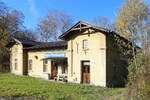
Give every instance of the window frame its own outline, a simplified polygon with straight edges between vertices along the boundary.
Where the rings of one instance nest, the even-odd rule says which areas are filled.
[[[48,60],[43,60],[43,71],[44,73],[48,72],[48,64]],[[47,63],[45,63],[46,61]]]
[[[121,54],[120,53],[119,58],[120,60],[124,61],[128,61],[129,57],[125,55]]]
[[[15,68],[13,69],[17,70],[18,68],[18,59],[15,58]]]
[[[88,39],[84,39],[82,42],[82,46],[83,50],[85,50],[89,48],[88,43]]]

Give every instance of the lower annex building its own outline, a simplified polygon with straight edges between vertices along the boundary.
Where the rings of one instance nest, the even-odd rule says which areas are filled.
[[[60,36],[63,41],[49,42],[39,42],[28,40],[16,39],[14,38],[8,45],[11,51],[10,56],[10,68],[12,73],[19,75],[27,75],[31,76],[45,79],[50,80],[64,80],[73,83],[78,83],[87,84],[106,87],[109,86],[122,86],[125,82],[127,75],[127,57],[122,54],[119,49],[115,47],[115,35],[126,42],[127,40],[118,35],[114,32],[104,28],[96,26],[92,24],[86,22],[80,21]]]

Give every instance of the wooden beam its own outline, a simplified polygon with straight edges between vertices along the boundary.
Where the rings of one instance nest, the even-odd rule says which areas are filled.
[[[72,31],[75,30],[80,30],[81,31],[83,29],[92,28],[89,26],[84,26],[86,27],[76,28],[71,29]]]
[[[81,27],[81,22],[80,25],[80,32],[82,30]]]

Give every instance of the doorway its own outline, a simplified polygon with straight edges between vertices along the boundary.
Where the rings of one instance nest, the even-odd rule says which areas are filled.
[[[58,66],[57,68],[58,64],[56,62],[52,61],[51,64],[52,64],[51,69],[51,79],[55,79],[53,78],[58,76],[57,75],[58,71],[57,73]]]
[[[68,71],[67,64],[67,60],[65,59],[59,59],[55,60],[57,59],[53,60],[55,59],[51,60],[51,79],[53,79],[59,76],[60,75],[67,75]]]
[[[90,61],[81,61],[81,82],[84,84],[90,84]]]

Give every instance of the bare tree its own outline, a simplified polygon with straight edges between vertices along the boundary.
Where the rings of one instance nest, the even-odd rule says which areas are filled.
[[[93,20],[94,23],[99,26],[104,27],[108,27],[110,23],[109,19],[106,17],[98,16],[100,17],[95,17]]]
[[[17,32],[22,28],[25,26],[23,26],[24,20],[24,16],[22,12],[14,9],[10,11],[9,12],[7,17],[8,25],[9,33],[12,34],[16,33]]]
[[[38,38],[37,33],[28,29],[24,28],[25,29],[22,29],[13,34],[13,37],[22,39],[27,40],[38,40]]]
[[[38,30],[40,33],[41,40],[44,41],[57,40],[59,35],[67,30],[72,25],[72,21],[71,17],[66,14],[66,13],[56,10],[51,10],[53,11],[49,11],[49,13],[39,21],[38,26]]]
[[[124,37],[129,39],[134,44],[138,44],[143,42],[138,38],[140,38],[146,34],[147,34],[147,27],[146,29],[147,24],[146,24],[148,20],[146,19],[148,19],[149,11],[147,3],[143,2],[143,0],[128,0],[124,3],[123,7],[122,5],[118,11],[118,15],[115,22],[115,26],[117,27],[117,32]],[[137,47],[135,46],[136,45],[132,46],[133,51],[133,55],[135,64],[136,67],[137,65],[135,49]]]
[[[5,4],[5,2],[4,4],[1,0],[0,3],[0,46],[4,46],[2,45],[6,44],[6,40],[8,39],[8,33],[7,35],[8,31],[8,29],[7,31],[8,27],[8,23],[7,18],[9,10],[9,9]]]
[[[112,24],[111,23],[111,22],[107,17],[99,16],[97,18],[96,16],[93,20],[93,23],[101,27],[106,28],[111,30],[115,30],[115,26]]]
[[[121,35],[129,39],[134,35],[135,36],[136,36],[142,33],[143,29],[146,26],[143,24],[147,23],[148,14],[149,10],[148,8],[148,4],[146,3],[142,0],[127,0],[124,4],[124,5],[119,8],[118,13],[118,14],[115,21],[115,25],[117,28],[117,32]]]
[[[2,66],[6,66],[3,64],[9,64],[9,52],[8,48],[5,47],[8,42],[10,38],[10,36],[19,37],[19,38],[28,39],[26,38],[31,39],[33,36],[34,35],[30,33],[32,32],[26,31],[28,30],[24,28],[23,23],[24,17],[23,13],[17,10],[11,9],[3,2],[0,0],[0,56],[1,54],[0,59],[0,67]]]

